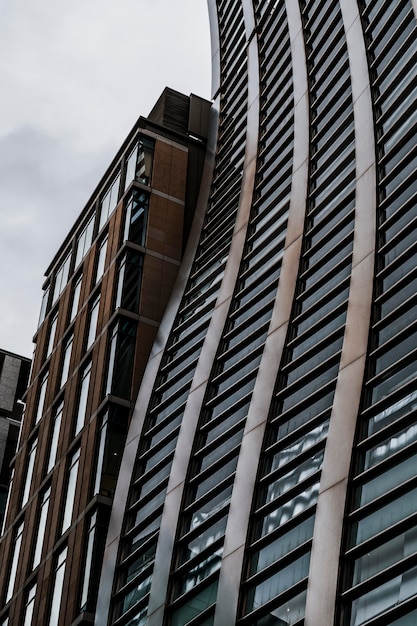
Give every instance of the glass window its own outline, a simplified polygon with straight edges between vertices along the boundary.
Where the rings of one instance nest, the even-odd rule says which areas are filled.
[[[81,290],[82,279],[82,275],[77,277],[73,286],[73,292],[71,309],[70,318],[70,323],[74,320],[78,312],[79,303]]]
[[[35,420],[35,423],[38,423],[42,416],[45,400],[47,386],[48,378],[48,372],[46,372],[43,377],[40,384],[39,391],[37,409]]]
[[[93,215],[79,236],[77,241],[76,248],[76,255],[75,266],[76,268],[85,256],[89,249],[91,245],[94,227],[94,215]]]
[[[389,540],[385,540],[383,544],[373,549],[369,549],[359,558],[355,562],[354,569],[353,584],[355,585],[375,575],[393,565],[404,558],[416,553],[417,549],[417,528],[414,527]]]
[[[281,625],[290,626],[294,624],[301,624],[300,620],[304,617],[305,613],[306,599],[306,591],[304,591],[288,599],[277,607],[272,609],[265,618],[259,620],[254,623],[254,626],[276,626]]]
[[[85,423],[86,412],[88,396],[90,380],[91,370],[91,362],[89,362],[84,368],[82,372],[80,384],[80,388],[78,402],[77,412],[75,422],[75,436],[81,430]]]
[[[46,358],[48,358],[52,352],[56,331],[58,315],[56,312],[51,321],[50,326],[49,334],[48,343],[46,354]]]
[[[115,308],[122,308],[137,313],[139,309],[139,304],[143,262],[143,255],[133,250],[128,249],[122,258],[118,267],[117,286],[116,299]]]
[[[45,534],[46,524],[51,492],[50,486],[41,496],[40,507],[38,522],[36,529],[36,539],[34,552],[33,554],[32,569],[36,568],[40,562]]]
[[[65,403],[61,402],[56,409],[55,412],[51,436],[49,452],[49,456],[47,468],[47,473],[49,473],[55,465],[58,445],[59,435],[64,404]]]
[[[178,582],[177,587],[177,594],[178,596],[191,590],[211,575],[220,569],[223,551],[223,546],[221,546],[216,550],[212,550],[197,562],[192,565],[183,575]]]
[[[353,531],[351,539],[354,543],[358,544],[387,529],[408,516],[414,513],[417,494],[417,489],[414,489],[409,492],[401,495],[397,498],[381,507],[377,510],[366,517],[357,522]]]
[[[100,300],[100,294],[93,302],[91,306],[89,316],[88,329],[86,343],[86,352],[92,346],[94,342],[96,337],[98,317]]]
[[[394,576],[388,581],[360,597],[352,602],[352,613],[351,626],[358,626],[379,615],[388,609],[415,595],[415,584],[417,573],[417,566],[401,574]]]
[[[97,527],[97,512],[95,512],[90,516],[87,532],[87,537],[85,557],[83,572],[83,583],[80,604],[80,610],[83,610],[87,606],[88,595],[90,584],[90,580],[92,569],[95,538]]]
[[[102,199],[100,205],[100,218],[99,231],[102,228],[116,207],[118,199],[118,195],[120,179],[120,172],[110,185],[108,189]]]
[[[200,614],[207,608],[216,602],[218,582],[217,580],[203,589],[198,593],[189,598],[185,605],[175,611],[172,615],[171,622],[172,626],[183,626]]]
[[[265,604],[285,591],[293,586],[308,575],[310,560],[310,552],[300,558],[274,573],[270,578],[260,583],[255,587],[249,591],[248,595],[247,606],[248,612]]]
[[[18,527],[17,526],[13,548],[13,554],[11,560],[11,564],[9,574],[8,583],[5,600],[6,604],[10,600],[13,594],[14,586],[17,570],[19,559],[20,550],[24,528],[24,522],[23,521]]]
[[[124,447],[127,431],[127,413],[122,409],[111,406],[103,415],[99,435],[99,440],[96,465],[96,476],[94,489],[94,493],[101,493],[107,496],[112,496],[114,493]]]
[[[126,162],[125,191],[132,180],[134,180],[146,185],[150,185],[152,169],[154,148],[154,141],[145,137],[141,137],[128,157]]]
[[[319,481],[303,489],[300,493],[296,494],[289,500],[265,515],[262,521],[262,528],[260,536],[264,536],[276,529],[297,515],[308,509],[316,503],[319,490]]]
[[[49,296],[50,290],[49,285],[44,291],[43,295],[42,300],[39,318],[38,323],[38,328],[44,320],[48,308],[49,300]]]
[[[14,479],[15,470],[16,469],[12,468],[7,493],[5,500],[3,500],[4,504],[1,514],[0,518],[2,522],[1,531],[1,535],[5,534],[4,533],[6,522],[7,514],[9,506],[10,500]]]
[[[107,376],[105,390],[106,395],[111,394],[126,398],[130,397],[135,347],[136,331],[136,323],[129,319],[121,318],[115,325],[112,330],[110,336],[108,353]]]
[[[60,384],[60,388],[62,388],[66,382],[68,378],[69,373],[71,356],[73,340],[73,335],[71,335],[66,341],[64,348],[62,360],[61,377]]]
[[[70,460],[70,464],[68,470],[68,477],[67,488],[65,496],[65,500],[62,524],[61,533],[62,534],[68,529],[71,523],[76,491],[77,478],[80,455],[80,448],[73,455]]]
[[[128,201],[126,209],[124,240],[128,240],[139,245],[144,245],[145,241],[148,209],[149,205],[149,195],[134,188],[132,195]]]
[[[36,589],[37,587],[35,583],[29,588],[26,598],[26,603],[24,609],[24,613],[22,626],[31,626],[33,614],[36,595]]]
[[[358,488],[357,493],[358,500],[361,506],[367,503],[389,491],[401,486],[404,483],[415,476],[415,456],[411,456],[391,467],[381,466],[379,474]]]
[[[97,255],[96,278],[96,284],[101,279],[104,273],[106,254],[107,249],[108,237],[106,236],[103,241],[99,245],[98,253]]]
[[[67,547],[59,553],[56,561],[56,565],[54,575],[52,598],[48,626],[58,626],[64,581],[65,569],[67,554]]]
[[[136,585],[132,588],[123,596],[122,601],[119,608],[122,614],[126,612],[146,596],[150,589],[152,578],[151,574],[140,580],[136,584]]]
[[[29,447],[27,465],[25,479],[25,483],[22,498],[22,502],[21,507],[25,506],[29,498],[30,489],[32,485],[32,480],[35,461],[38,442],[37,438],[32,441]]]
[[[200,533],[196,536],[194,536],[181,548],[181,565],[187,561],[196,557],[207,548],[222,537],[223,537],[226,529],[227,515],[224,515],[211,526],[207,528],[201,529]],[[197,520],[195,525],[198,525],[205,521],[204,519],[202,520]],[[194,520],[192,520],[190,525],[194,526]]]
[[[67,283],[69,274],[71,258],[71,253],[69,253],[60,266],[57,271],[55,277],[55,282],[53,296],[53,303],[55,302],[64,289]]]
[[[250,576],[261,571],[273,563],[278,561],[291,551],[307,541],[313,536],[314,516],[310,516],[306,520],[301,522],[289,530],[288,532],[274,540],[270,539],[267,545],[255,551],[251,559],[250,570]]]

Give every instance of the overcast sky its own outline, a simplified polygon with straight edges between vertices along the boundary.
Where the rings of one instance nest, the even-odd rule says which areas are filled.
[[[209,99],[211,75],[209,27],[206,0],[35,0],[0,0],[0,348],[32,357],[32,338],[36,330],[45,269],[120,145],[139,115],[147,115],[166,85],[187,94],[194,93]]]

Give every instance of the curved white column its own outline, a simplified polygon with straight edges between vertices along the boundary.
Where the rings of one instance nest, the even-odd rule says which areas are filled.
[[[309,149],[309,111],[305,51],[298,2],[286,0],[286,6],[292,53],[294,98],[294,158],[288,224],[282,268],[268,334],[253,393],[242,441],[233,490],[227,526],[218,592],[214,626],[222,626],[235,624],[246,539],[258,466],[270,404],[281,359],[294,297],[303,236],[307,192]],[[253,40],[250,50],[253,55],[258,54]]]
[[[247,131],[242,182],[238,208],[232,240],[224,275],[217,300],[199,359],[185,409],[176,447],[163,510],[155,559],[154,573],[150,593],[147,626],[162,626],[166,601],[171,562],[185,481],[200,413],[210,375],[233,295],[245,242],[250,213],[255,177],[259,119],[257,102],[253,102],[250,88],[251,80],[249,76],[249,85],[247,119]],[[245,13],[246,32],[250,29],[250,21]]]
[[[343,346],[323,464],[312,548],[305,620],[306,626],[334,624],[334,617],[343,521],[350,463],[363,380],[371,313],[376,229],[376,176],[372,105],[365,45],[356,0],[340,0],[347,42],[352,86],[356,150],[356,184],[354,241],[350,290]]]
[[[413,9],[414,10],[414,14],[417,21],[417,0],[411,0]]]

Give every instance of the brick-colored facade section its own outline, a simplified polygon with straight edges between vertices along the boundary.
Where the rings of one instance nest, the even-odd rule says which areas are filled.
[[[93,493],[96,460],[107,367],[109,333],[119,312],[114,310],[118,261],[123,243],[125,201],[122,197],[105,228],[96,239],[80,265],[73,273],[58,300],[52,307],[36,335],[37,345],[30,388],[27,395],[27,406],[20,447],[15,460],[16,483],[21,485],[13,491],[8,514],[9,527],[0,546],[0,560],[3,572],[12,555],[16,523],[23,519],[32,532],[26,533],[20,554],[14,597],[6,614],[0,607],[0,618],[7,614],[11,624],[18,624],[22,618],[27,585],[36,579],[38,591],[34,612],[34,623],[48,623],[56,556],[63,547],[68,546],[67,564],[62,602],[66,609],[59,626],[70,626],[79,614],[80,586],[82,582],[87,529],[90,512],[98,499]],[[183,225],[188,153],[186,149],[170,141],[156,139],[153,172],[145,247],[134,246],[143,254],[143,266],[140,305],[137,314],[123,313],[137,324],[131,395],[122,405],[133,409],[143,373],[163,314],[177,276],[183,247]],[[78,479],[71,526],[61,537],[62,517],[67,488],[69,460],[79,447],[80,451]],[[52,488],[41,563],[32,574],[31,565],[42,493],[48,487]],[[81,377],[84,366],[92,360],[85,426],[74,438],[74,420],[78,404]],[[64,398],[64,406],[55,467],[49,475],[45,475],[56,408]],[[20,504],[30,446],[35,437],[39,441],[29,500],[22,511]],[[90,306],[100,293],[100,303],[95,342],[87,353],[85,343],[88,330]],[[73,341],[68,379],[60,390],[61,367],[66,339],[72,335]],[[96,285],[95,277],[97,253],[106,230],[108,238],[104,274]],[[49,374],[42,420],[34,424],[40,384],[47,370]],[[74,284],[82,270],[82,283],[77,315],[74,321],[69,322]],[[51,321],[58,310],[58,318],[53,351],[45,362]]]

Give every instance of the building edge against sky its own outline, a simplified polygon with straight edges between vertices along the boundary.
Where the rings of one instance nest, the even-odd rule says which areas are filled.
[[[416,3],[409,0],[209,0],[213,48],[213,100],[211,133],[200,198],[186,251],[173,294],[156,337],[133,412],[116,489],[114,470],[105,476],[81,457],[93,439],[97,444],[90,460],[103,467],[106,428],[123,429],[123,394],[110,394],[108,402],[116,407],[114,416],[99,401],[83,438],[72,430],[78,421],[66,419],[64,458],[50,485],[46,476],[5,535],[2,560],[19,583],[2,591],[11,601],[0,614],[0,626],[13,626],[36,610],[51,625],[93,623],[99,626],[283,626],[412,626],[417,624],[416,385],[417,324],[414,313],[417,295],[416,190],[417,137],[416,98]],[[124,308],[123,320],[109,318],[108,332],[95,338],[97,355],[120,355],[118,366],[100,375],[123,388],[128,371],[131,321],[147,321]],[[58,393],[52,414],[22,436],[20,477],[27,476],[46,441],[54,442],[54,425],[60,409]],[[28,529],[40,529],[53,518],[59,537],[42,551],[49,558],[31,570],[38,545],[22,549]],[[97,590],[87,575],[100,548],[97,529],[109,525],[95,617],[81,601]],[[75,477],[84,462],[83,479],[111,488],[91,503],[76,504],[84,514],[63,531],[70,493],[72,506],[87,497]],[[88,338],[95,309],[94,268],[100,267],[100,236],[92,248],[91,281],[82,335]],[[92,375],[80,344],[73,405],[78,414],[84,381]],[[65,373],[71,330],[62,330],[56,378]],[[47,509],[54,482],[68,485],[66,500]],[[135,165],[145,168],[150,148],[145,141]],[[143,198],[134,205],[142,225],[147,211]],[[166,183],[166,158],[156,168],[156,146],[154,169]],[[87,573],[76,593],[76,567]],[[15,511],[26,492],[23,479],[19,496],[15,490]],[[48,591],[48,603],[36,591],[40,580]],[[40,366],[37,393],[42,399],[44,371]],[[142,305],[153,291],[157,274],[153,273]],[[133,188],[148,193],[146,177]],[[161,263],[173,259],[158,248]],[[71,556],[77,549],[81,560],[74,565]],[[101,208],[108,194],[111,184],[100,198]],[[126,249],[143,252],[135,243]]]

